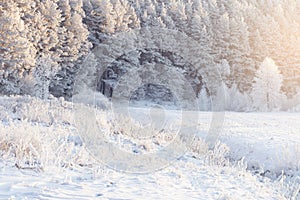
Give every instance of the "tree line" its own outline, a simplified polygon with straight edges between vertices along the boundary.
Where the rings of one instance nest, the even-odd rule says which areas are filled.
[[[202,52],[201,61],[202,65],[214,65],[230,69],[224,75],[224,83],[228,91],[236,91],[237,96],[247,96],[254,101],[253,93],[264,90],[263,85],[259,86],[262,68],[268,66],[273,66],[273,72],[279,76],[279,94],[294,100],[299,94],[299,78],[298,78],[300,63],[300,2],[295,0],[184,0],[42,0],[1,0],[0,8],[0,94],[29,94],[45,98],[50,94],[57,96],[72,97],[74,79],[85,57],[91,49],[115,34],[145,27],[158,27],[181,31],[201,44],[193,51]],[[209,95],[202,91],[202,95]]]

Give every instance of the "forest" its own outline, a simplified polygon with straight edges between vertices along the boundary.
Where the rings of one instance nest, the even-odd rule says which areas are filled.
[[[199,56],[199,60],[184,60],[182,56],[170,51],[161,51],[159,47],[148,49],[138,49],[123,55],[110,64],[109,69],[104,72],[97,69],[91,72],[101,83],[90,83],[93,85],[97,84],[95,89],[109,97],[114,89],[107,79],[113,77],[110,81],[115,82],[131,67],[137,65],[142,66],[162,64],[181,71],[184,76],[194,89],[197,99],[201,102],[202,110],[210,110],[210,98],[219,96],[218,90],[212,91],[205,86],[204,76],[213,76],[210,69],[216,68],[220,73],[222,84],[226,99],[225,110],[242,111],[256,110],[261,111],[285,110],[298,111],[300,99],[300,2],[296,0],[187,0],[31,0],[1,0],[0,8],[0,95],[29,95],[47,99],[50,95],[70,99],[74,94],[74,82],[81,70],[88,70],[85,59],[100,45],[112,37],[121,33],[130,34],[142,29],[170,30],[175,31],[197,42],[192,51]],[[173,99],[169,89],[156,85],[149,84],[137,89],[133,98],[138,99],[144,99],[139,94],[148,91],[147,98]],[[179,42],[174,36],[163,38],[165,43],[175,41]],[[202,67],[206,69],[207,74],[201,74]],[[100,68],[99,61],[95,60],[96,65]],[[196,67],[190,63],[198,63]],[[126,40],[132,40],[129,36]],[[101,82],[101,78],[107,80]]]

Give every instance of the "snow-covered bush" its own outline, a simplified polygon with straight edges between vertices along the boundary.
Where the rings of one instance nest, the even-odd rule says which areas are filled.
[[[287,174],[283,172],[282,172],[281,176],[277,179],[278,181],[276,183],[279,189],[280,189],[284,196],[292,200],[298,200],[300,197],[300,170],[293,172],[293,174]]]
[[[17,96],[13,97],[0,97],[1,102],[0,107],[3,111],[0,114],[1,119],[5,119],[6,120],[10,119],[15,120],[27,120],[33,122],[46,124],[50,125],[56,123],[72,124],[73,112],[72,110],[73,108],[71,103],[66,101],[62,98],[58,99],[54,98],[50,100],[42,100],[38,98],[34,98],[27,96]]]
[[[80,94],[76,94],[72,97],[72,101],[75,103],[81,103],[85,105],[93,106],[103,110],[107,109],[110,107],[110,103],[107,97],[105,97],[102,93],[91,91],[93,90],[88,89],[84,91],[79,95]]]
[[[36,98],[15,96],[17,97],[0,97],[0,119],[3,121],[0,124],[0,157],[15,163],[18,168],[45,170],[49,167],[73,167],[81,165],[87,165],[94,162],[85,149],[82,142],[78,142],[78,133],[73,120],[73,105],[69,102],[67,102],[62,99],[43,100]]]
[[[219,141],[217,141],[214,145],[213,149],[209,150],[207,154],[205,156],[206,159],[206,163],[209,165],[214,165],[222,167],[229,166],[230,164],[229,157],[229,153],[230,149],[229,148],[226,144],[222,143]]]
[[[97,116],[97,123],[103,130],[103,134],[112,141],[117,142],[121,140],[129,140],[135,145],[141,147],[148,152],[152,152],[157,150],[158,146],[163,146],[167,145],[171,142],[173,142],[176,137],[177,132],[172,130],[164,129],[160,129],[153,124],[149,124],[146,126],[142,124],[134,119],[128,116],[118,113],[104,112],[100,112]],[[125,150],[130,150],[129,148]]]
[[[45,126],[22,120],[17,122],[10,121],[8,125],[0,124],[1,133],[0,134],[0,157],[8,161],[14,162],[17,168],[43,170],[47,170],[48,167],[73,167],[81,165],[87,165],[92,162],[91,158],[83,147],[83,146],[78,145],[68,139],[69,135],[76,134],[75,129],[71,127],[66,127],[65,125]]]
[[[196,157],[200,159],[204,159],[206,164],[210,166],[227,167],[238,166],[239,168],[244,170],[246,168],[243,162],[245,162],[243,160],[235,162],[231,162],[229,159],[229,155],[230,149],[227,145],[218,141],[214,143],[213,147],[210,148],[209,146],[204,139],[201,138],[196,136],[191,146],[190,145],[188,151],[190,152]]]
[[[198,156],[202,156],[207,154],[209,150],[209,148],[206,142],[202,139],[198,137],[195,137],[194,140],[189,148],[189,152],[190,151],[194,153]]]

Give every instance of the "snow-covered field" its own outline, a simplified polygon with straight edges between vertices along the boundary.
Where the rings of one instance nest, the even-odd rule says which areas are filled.
[[[207,131],[211,125],[211,112],[199,112],[199,122],[197,126],[197,139],[185,154],[162,169],[151,173],[138,174],[116,171],[98,162],[89,154],[85,145],[78,136],[78,131],[74,118],[73,104],[62,100],[43,101],[27,97],[1,97],[0,102],[0,199],[221,199],[300,199],[300,113],[225,113],[223,128],[218,137],[220,141],[214,149],[208,148],[204,141],[207,136]],[[153,144],[142,145],[131,139],[127,128],[124,133],[120,132],[109,135],[111,141],[115,139],[124,146],[125,150],[132,149],[132,154],[142,154],[160,147],[165,141],[160,141],[161,137]],[[146,116],[147,110],[134,108],[135,115]],[[170,118],[178,115],[177,111],[165,111],[164,114]],[[150,114],[155,117],[155,112]]]

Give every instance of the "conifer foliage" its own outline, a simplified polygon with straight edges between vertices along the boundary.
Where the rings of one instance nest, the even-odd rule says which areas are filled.
[[[190,52],[199,55],[197,60],[184,62],[197,63],[206,68],[224,66],[228,67],[226,75],[221,74],[223,83],[216,83],[225,87],[225,92],[239,98],[232,101],[245,105],[251,100],[255,109],[260,110],[272,110],[280,107],[279,102],[284,93],[290,100],[295,98],[300,86],[299,75],[300,69],[300,41],[299,0],[280,0],[276,1],[262,0],[205,0],[111,0],[1,0],[0,5],[0,94],[4,95],[17,94],[30,94],[46,99],[51,92],[54,96],[70,98],[73,94],[74,80],[82,66],[82,62],[91,50],[111,36],[120,33],[129,33],[133,30],[143,28],[163,28],[179,31],[199,43],[188,48]],[[210,91],[198,82],[196,95],[206,99],[207,95],[217,95]],[[184,67],[176,64],[176,55],[173,59],[160,57],[152,59],[175,64],[178,69]],[[198,74],[203,69],[194,69],[194,71],[184,72],[190,74]],[[177,42],[175,37],[166,38],[170,44]],[[207,70],[207,76],[218,76]],[[130,44],[130,37],[124,39]],[[229,103],[228,107],[232,108],[233,103]],[[155,50],[149,54],[156,55]]]

